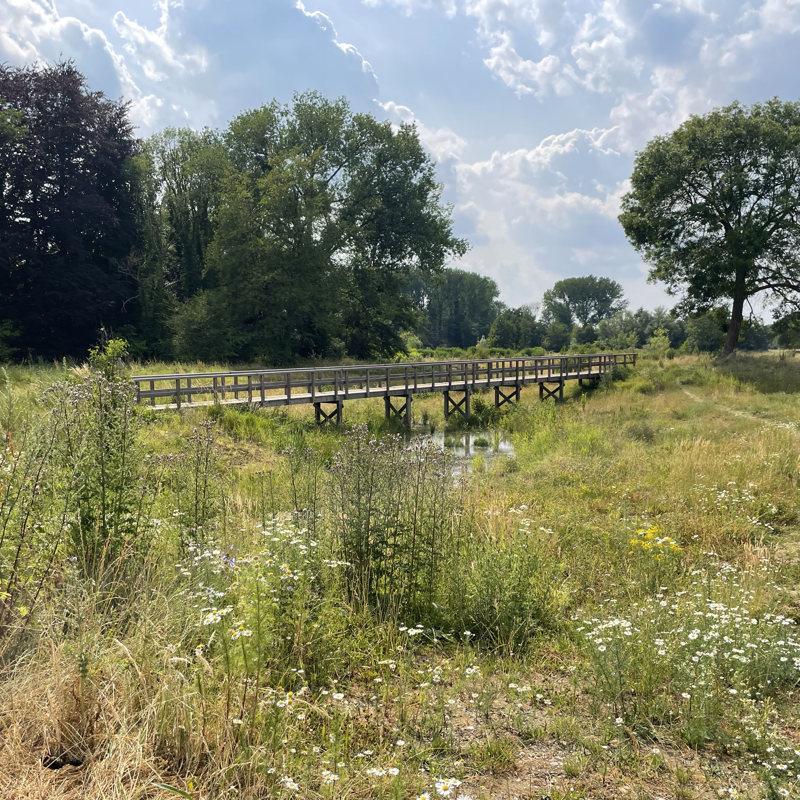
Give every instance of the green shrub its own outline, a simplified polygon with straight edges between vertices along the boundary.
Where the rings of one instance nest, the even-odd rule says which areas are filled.
[[[445,571],[454,532],[453,523],[460,497],[454,486],[449,460],[441,449],[427,440],[407,442],[400,436],[375,437],[361,426],[349,433],[331,462],[330,521],[337,540],[339,558],[347,564],[347,598],[357,606],[371,608],[379,613],[393,617],[413,611],[423,618],[429,618],[438,600],[440,574]]]

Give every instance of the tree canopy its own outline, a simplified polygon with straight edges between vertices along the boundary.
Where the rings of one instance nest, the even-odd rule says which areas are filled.
[[[463,253],[467,245],[452,234],[450,209],[442,204],[433,164],[423,149],[414,126],[395,128],[368,115],[351,113],[346,100],[331,101],[314,92],[296,95],[291,106],[274,102],[237,116],[222,133],[173,131],[152,138],[147,145],[155,203],[150,227],[160,233],[151,241],[149,270],[167,278],[175,311],[170,323],[178,356],[288,363],[299,358],[353,356],[361,358],[392,355],[402,348],[401,332],[416,327],[416,313],[408,283],[412,274],[431,275],[441,271],[446,261]]]
[[[552,288],[543,293],[543,316],[547,322],[557,321],[569,326],[576,325],[580,327],[593,326],[603,319],[609,318],[626,307],[627,303],[623,297],[623,289],[619,283],[609,278],[590,275],[563,279],[556,282]]]
[[[0,339],[0,349],[47,356],[82,353],[97,340],[99,327],[120,321],[124,301],[135,294],[134,281],[127,275],[126,262],[136,234],[131,159],[138,149],[124,104],[108,100],[102,93],[90,91],[71,61],[44,68],[0,66]]]
[[[418,331],[421,340],[426,347],[438,347],[442,346],[467,348],[473,346],[483,337],[488,336],[492,323],[504,307],[498,300],[499,288],[493,279],[475,273],[452,268],[430,277],[416,271],[411,280],[411,292],[421,316]]]
[[[800,287],[800,103],[774,100],[748,107],[735,103],[702,116],[693,116],[670,135],[655,137],[636,158],[630,192],[623,197],[620,221],[629,240],[650,266],[650,279],[664,281],[671,293],[683,293],[683,310],[700,311],[716,306],[721,300],[730,302],[731,312],[724,349],[727,354],[737,348],[746,302],[759,293],[783,306],[797,306]]]
[[[296,95],[289,106],[274,102],[239,115],[223,130],[166,129],[143,144],[134,138],[126,106],[89,89],[71,61],[50,66],[0,67],[0,357],[80,355],[97,340],[101,329],[129,338],[135,355],[284,363],[312,357],[389,357],[403,349],[403,333],[416,329],[420,316],[410,284],[412,274],[428,282],[467,247],[453,232],[450,208],[443,203],[433,164],[412,125],[393,126],[369,115],[352,113],[345,99],[332,101],[315,92]],[[474,291],[492,303],[497,293],[477,276]],[[471,322],[487,332],[491,319]]]
[[[523,349],[541,346],[545,332],[545,326],[536,317],[532,309],[526,306],[502,310],[492,323],[488,338],[489,346],[511,349]]]

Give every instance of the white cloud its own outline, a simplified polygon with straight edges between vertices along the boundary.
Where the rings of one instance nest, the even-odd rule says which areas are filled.
[[[491,72],[519,95],[531,93],[540,98],[550,93],[561,95],[569,94],[575,83],[575,76],[571,67],[563,65],[558,55],[549,54],[537,62],[521,57],[514,46],[511,35],[507,32],[500,32],[492,35],[493,42],[489,56],[483,61]]]
[[[120,10],[113,15],[113,27],[124,42],[124,49],[139,65],[147,79],[158,82],[182,77],[188,74],[199,74],[205,71],[208,65],[206,56],[202,48],[197,46],[184,53],[178,52],[169,41],[169,21],[168,10],[165,5],[162,15],[160,25],[156,30],[151,30],[130,19]]]
[[[763,28],[784,34],[793,34],[800,31],[800,0],[766,0],[760,10],[760,21]]]
[[[243,0],[230,4],[206,0],[63,0],[0,0],[0,61],[19,64],[73,57],[91,87],[132,101],[131,113],[144,135],[168,124],[223,126],[235,114],[276,98],[286,103],[294,91],[317,89],[331,97],[347,96],[355,110],[382,113],[395,123],[414,122],[425,147],[439,163],[447,199],[454,203],[456,228],[474,242],[463,266],[495,276],[508,303],[534,301],[553,281],[571,274],[608,274],[648,299],[660,290],[643,286],[644,268],[615,221],[635,152],[655,135],[670,133],[688,117],[737,100],[748,103],[778,95],[793,99],[799,62],[800,0],[360,0]]]
[[[580,150],[595,151],[608,155],[614,154],[613,150],[605,146],[606,139],[615,133],[614,129],[595,128],[590,130],[575,129],[568,132],[548,136],[533,148],[502,152],[498,151],[493,152],[489,159],[468,164],[459,165],[459,174],[476,176],[491,175],[500,180],[517,180],[526,175],[533,175],[553,166],[558,158],[571,154],[578,154]]]
[[[330,17],[320,11],[310,11],[306,10],[303,0],[296,0],[295,7],[304,15],[308,18],[313,20],[319,25],[321,29],[330,34],[335,45],[345,54],[357,58],[361,63],[362,71],[374,77],[376,77],[371,64],[367,61],[353,44],[347,43],[340,41],[335,27]]]
[[[415,125],[422,143],[438,163],[460,159],[467,146],[466,140],[450,129],[444,128],[431,128],[423,124],[408,107],[391,101],[378,104],[395,124],[406,123]]]
[[[597,14],[587,13],[580,28],[576,33],[570,50],[582,78],[583,85],[589,90],[604,93],[609,92],[641,73],[644,66],[642,59],[629,54],[629,47],[636,27],[623,16],[619,8],[613,3],[606,0]]]

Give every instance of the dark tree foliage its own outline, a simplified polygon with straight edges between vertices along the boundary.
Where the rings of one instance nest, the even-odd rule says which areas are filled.
[[[135,295],[135,285],[124,269],[136,237],[131,159],[138,149],[127,116],[127,106],[88,89],[83,77],[70,61],[43,68],[0,66],[0,106],[3,122],[0,131],[0,330],[6,334],[5,350],[48,357],[85,353],[88,346],[96,341],[101,326],[112,328],[124,319],[123,302]]]
[[[670,291],[684,293],[683,310],[702,311],[728,300],[731,309],[724,349],[729,354],[738,344],[747,300],[761,292],[787,308],[797,307],[800,283],[800,103],[774,100],[747,108],[738,103],[691,118],[670,135],[654,138],[636,158],[631,191],[623,199],[620,221],[629,240],[651,266],[650,278],[664,281]]]
[[[773,333],[776,337],[778,346],[786,348],[800,348],[800,312],[791,312],[780,317],[774,321],[771,327]]]
[[[145,353],[165,357],[173,356],[173,334],[177,325],[188,342],[189,356],[198,357],[205,352],[203,341],[213,333],[193,328],[191,320],[198,304],[203,306],[203,299],[196,299],[208,285],[206,264],[207,252],[215,233],[222,179],[226,175],[227,161],[219,136],[212,131],[168,128],[146,140],[137,164],[140,170],[139,216],[140,236],[135,264],[140,308],[139,327]],[[176,314],[184,321],[179,326]]]

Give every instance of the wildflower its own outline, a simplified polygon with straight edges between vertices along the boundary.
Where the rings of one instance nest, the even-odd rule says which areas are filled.
[[[405,740],[399,739],[395,741],[395,746],[399,747],[403,747],[406,743]]]
[[[453,790],[462,784],[457,778],[449,778],[443,779],[441,778],[436,780],[435,787],[437,794],[443,797],[449,797]]]
[[[322,779],[323,785],[331,785],[340,779],[338,775],[326,769],[322,770]]]
[[[296,791],[300,788],[298,784],[289,776],[283,776],[281,779],[284,788],[290,791]]]
[[[236,640],[242,637],[251,637],[253,634],[252,630],[245,628],[243,623],[239,622],[236,626],[231,636],[232,640]]]
[[[343,700],[344,698],[344,694],[340,692],[336,692],[332,694],[332,698],[335,700]]]

